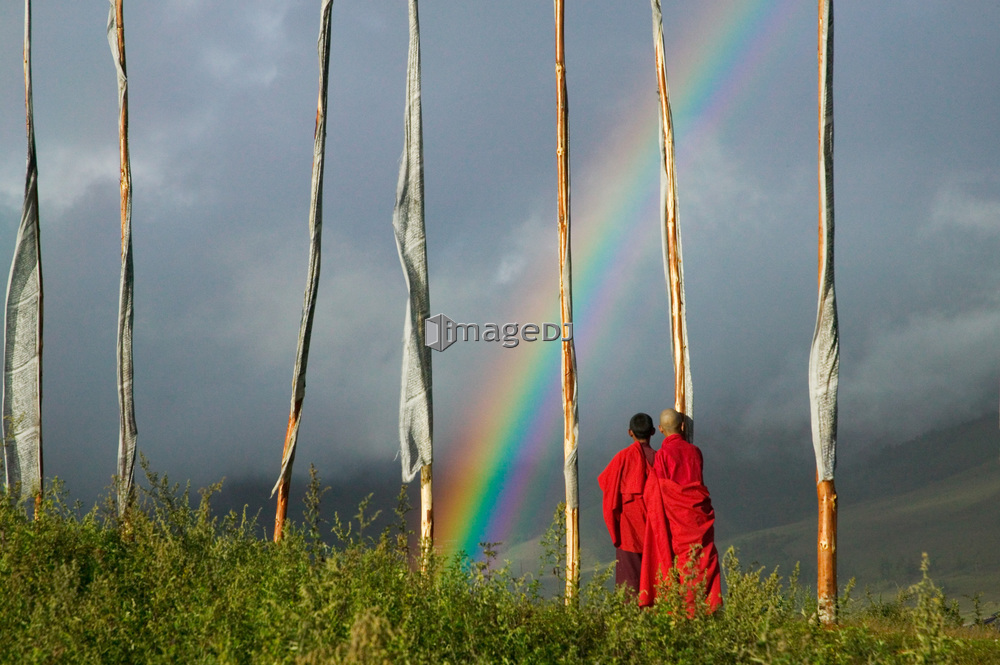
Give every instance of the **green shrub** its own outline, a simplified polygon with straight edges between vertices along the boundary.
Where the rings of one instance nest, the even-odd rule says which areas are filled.
[[[612,569],[595,570],[573,604],[561,598],[565,530],[560,509],[543,541],[543,563],[537,575],[513,576],[509,564],[498,560],[499,543],[484,543],[478,556],[413,555],[406,526],[407,496],[402,492],[395,523],[380,534],[369,534],[372,521],[366,498],[352,520],[323,524],[319,509],[324,490],[312,469],[303,524],[288,522],[286,536],[279,545],[261,539],[256,517],[232,512],[219,518],[212,515],[211,502],[221,483],[203,490],[194,506],[189,491],[146,468],[147,482],[120,520],[111,501],[87,512],[67,504],[61,483],[53,481],[37,518],[5,495],[0,503],[0,662],[5,663],[697,663],[870,663],[1000,662],[995,639],[984,629],[960,629],[956,611],[928,577],[926,560],[923,580],[887,603],[872,597],[852,602],[844,589],[841,627],[823,628],[815,622],[815,603],[799,585],[797,569],[786,581],[775,571],[742,568],[734,551],[725,552],[722,566],[728,593],[719,612],[688,614],[686,598],[666,587],[655,607],[641,610],[624,590],[611,588]]]

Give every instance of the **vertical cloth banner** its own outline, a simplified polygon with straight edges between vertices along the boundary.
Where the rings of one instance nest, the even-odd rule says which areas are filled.
[[[685,415],[687,440],[693,442],[693,395],[686,321],[686,300],[684,292],[683,266],[680,229],[677,211],[676,182],[672,115],[670,107],[663,40],[662,14],[660,0],[651,0],[655,60],[660,106],[659,118],[661,166],[660,178],[661,210],[661,231],[664,268],[670,304],[671,342],[675,380],[675,409]]]
[[[112,0],[108,20],[107,35],[117,73],[119,112],[120,182],[121,210],[121,263],[119,308],[117,332],[117,385],[120,414],[119,443],[117,467],[118,485],[117,490],[118,514],[123,514],[128,504],[132,490],[137,432],[133,396],[133,360],[132,356],[133,308],[133,266],[131,216],[132,200],[130,162],[128,140],[128,98],[122,0]]]
[[[27,161],[25,191],[20,224],[18,229],[6,293],[3,402],[3,415],[5,482],[8,492],[20,484],[20,498],[41,494],[43,478],[41,419],[42,375],[42,329],[43,295],[40,246],[37,181],[38,176],[35,143],[31,78],[31,0],[25,0],[24,47],[24,68],[27,142]]]
[[[283,483],[286,487],[290,480],[296,447],[302,403],[305,394],[307,365],[320,271],[322,219],[322,199],[326,130],[327,95],[329,81],[330,27],[332,0],[323,0],[321,4],[321,26],[317,46],[320,70],[316,120],[315,127],[309,222],[310,244],[307,277],[292,383],[290,414],[285,438],[280,475],[271,493],[272,497]]]
[[[408,292],[403,338],[402,378],[399,418],[399,429],[403,482],[410,482],[422,467],[432,464],[432,442],[433,430],[431,348],[425,345],[425,320],[430,317],[430,303],[424,217],[423,158],[420,71],[420,38],[417,0],[409,0],[409,44],[404,125],[404,149],[401,157],[393,222],[396,243]]]
[[[819,282],[817,316],[809,357],[809,384],[812,438],[816,459],[818,481],[833,480],[836,456],[837,400],[839,373],[839,334],[834,279],[834,201],[833,156],[834,123],[833,116],[833,13],[831,0],[825,3],[825,15],[821,15],[820,25],[819,138],[821,157],[819,161]]]

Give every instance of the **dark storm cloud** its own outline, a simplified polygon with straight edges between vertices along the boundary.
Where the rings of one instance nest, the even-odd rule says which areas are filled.
[[[136,394],[140,447],[158,468],[202,484],[224,476],[277,474],[305,276],[309,171],[317,79],[318,2],[176,2],[127,4],[125,20],[130,83],[136,277]],[[842,333],[841,428],[854,448],[907,436],[996,407],[1000,169],[996,166],[998,42],[990,32],[1000,19],[991,3],[925,3],[904,7],[844,1],[837,5],[836,93],[837,280]],[[810,10],[792,14],[788,39],[721,125],[677,136],[694,384],[704,440],[747,455],[764,446],[809,448],[806,362],[815,314],[815,18]],[[474,320],[521,316],[517,294],[532,292],[554,277],[554,89],[551,9],[543,3],[426,3],[421,6],[428,236],[433,308]],[[323,270],[302,424],[300,459],[338,467],[393,457],[405,291],[390,226],[402,132],[407,19],[402,4],[342,1],[334,5]],[[117,424],[113,341],[118,275],[118,215],[114,75],[104,31],[108,6],[96,3],[35,4],[34,74],[46,298],[45,423],[47,471],[87,494],[105,485],[113,467]],[[591,1],[569,10],[567,50],[576,206],[602,184],[584,175],[599,168],[607,138],[630,120],[638,88],[655,104],[648,5]],[[635,262],[644,278],[619,311],[639,312],[627,343],[596,350],[615,370],[594,377],[581,361],[581,413],[592,458],[581,463],[588,474],[620,444],[622,414],[658,409],[670,400],[666,307],[656,230],[651,229]],[[10,257],[23,188],[23,97],[20,18],[0,24],[0,249],[0,265]],[[488,386],[492,355],[436,355],[437,431],[452,437],[479,414],[452,412]],[[686,70],[674,45],[697,27],[689,9],[668,6],[665,24],[670,72]],[[2,0],[4,17],[21,17],[22,3]],[[692,89],[672,80],[675,102]],[[442,440],[442,450],[458,451],[465,442]]]

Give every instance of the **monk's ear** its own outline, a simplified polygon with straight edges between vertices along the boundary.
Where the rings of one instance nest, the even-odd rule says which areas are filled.
[[[630,429],[628,429],[628,435],[629,437],[634,439],[635,437],[632,430]]]

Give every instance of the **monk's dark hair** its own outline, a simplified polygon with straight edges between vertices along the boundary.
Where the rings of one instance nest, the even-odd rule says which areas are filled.
[[[650,415],[641,412],[634,415],[631,419],[629,424],[629,428],[636,439],[643,440],[649,439],[655,431],[653,421]]]

